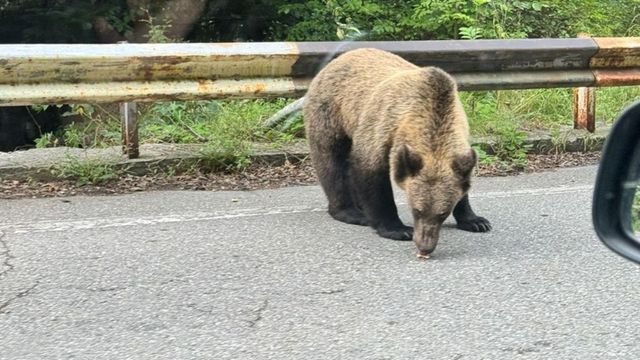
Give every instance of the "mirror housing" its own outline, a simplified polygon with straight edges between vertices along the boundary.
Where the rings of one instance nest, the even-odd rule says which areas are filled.
[[[596,233],[603,243],[614,252],[636,263],[640,263],[640,243],[636,238],[631,227],[631,209],[637,185],[640,162],[640,102],[636,102],[622,113],[615,122],[606,140],[598,170],[593,199],[592,218]]]

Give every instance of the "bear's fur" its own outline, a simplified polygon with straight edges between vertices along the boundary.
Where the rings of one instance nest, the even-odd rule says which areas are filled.
[[[320,182],[328,199],[330,215],[337,220],[352,224],[367,225],[375,228],[380,236],[400,240],[414,239],[420,254],[427,255],[435,249],[441,225],[452,211],[460,229],[484,233],[491,228],[489,221],[476,215],[470,207],[467,192],[470,186],[470,177],[476,162],[476,155],[469,145],[468,122],[457,92],[455,81],[450,75],[435,67],[420,68],[391,53],[375,49],[359,49],[347,52],[331,62],[314,78],[307,93],[303,111],[312,160]],[[399,218],[394,200],[390,178],[405,192],[413,214],[415,230],[403,224]]]

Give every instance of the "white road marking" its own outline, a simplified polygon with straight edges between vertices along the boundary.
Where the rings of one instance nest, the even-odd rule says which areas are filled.
[[[551,188],[544,188],[528,189],[507,191],[472,193],[470,197],[477,198],[503,198],[507,197],[530,196],[544,195],[561,194],[579,192],[589,192],[593,191],[594,187],[593,185],[580,185],[578,186],[563,186]]]
[[[122,227],[144,225],[154,225],[166,223],[176,223],[206,221],[248,217],[315,212],[322,212],[327,210],[323,208],[295,207],[277,207],[275,208],[230,210],[226,211],[203,213],[192,213],[172,214],[160,216],[96,218],[88,218],[80,220],[73,220],[69,221],[59,220],[54,220],[38,221],[27,223],[21,223],[6,225],[0,225],[0,231],[5,231],[16,234],[21,234],[39,232],[53,232],[89,229]]]
[[[200,212],[173,214],[158,216],[124,217],[97,217],[66,221],[62,220],[48,220],[23,223],[4,224],[0,225],[0,231],[16,234],[68,231],[107,228],[113,228],[146,225],[155,225],[169,223],[179,223],[209,221],[249,217],[255,217],[275,215],[303,213],[326,212],[326,207],[290,207],[258,208],[250,208],[213,212]],[[592,191],[593,185],[582,185],[580,186],[570,186],[551,188],[543,188],[478,193],[474,193],[470,196],[475,199],[480,198],[500,198],[575,193]],[[398,205],[406,205],[406,202],[398,202]]]

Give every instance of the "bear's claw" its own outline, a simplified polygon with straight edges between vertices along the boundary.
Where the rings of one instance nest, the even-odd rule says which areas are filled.
[[[382,237],[397,240],[403,241],[412,240],[413,236],[413,228],[408,226],[402,225],[390,227],[381,226],[377,228],[377,233]]]
[[[490,222],[485,218],[477,216],[475,218],[463,221],[459,221],[457,224],[458,228],[465,231],[476,232],[487,232],[491,230],[492,226]]]

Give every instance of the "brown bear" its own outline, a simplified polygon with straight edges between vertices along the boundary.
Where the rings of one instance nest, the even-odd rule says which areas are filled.
[[[399,240],[414,240],[421,256],[426,256],[435,249],[442,224],[452,211],[459,229],[475,232],[486,232],[492,228],[488,220],[475,214],[470,206],[468,195],[471,174],[476,162],[476,155],[469,143],[468,121],[459,98],[455,81],[451,76],[439,68],[431,67],[420,68],[396,55],[380,50],[367,48],[349,51],[329,63],[311,82],[303,107],[306,132],[310,147],[312,161],[322,187],[328,199],[328,212],[335,219],[346,223],[372,226],[381,237]],[[393,196],[391,178],[406,194],[413,216],[415,229],[404,225],[399,218]]]

